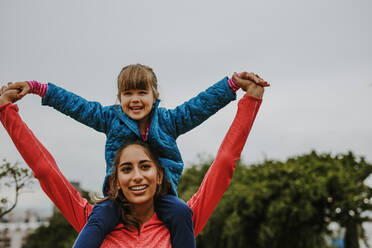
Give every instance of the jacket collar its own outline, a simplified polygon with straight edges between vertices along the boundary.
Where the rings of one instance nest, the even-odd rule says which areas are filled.
[[[134,133],[141,139],[142,139],[142,137],[139,130],[137,122],[126,115],[122,108],[120,104],[116,104],[118,105],[115,105],[115,110],[117,113],[120,120]],[[156,121],[156,113],[158,110],[158,108],[160,101],[158,98],[152,108],[150,115],[152,115],[151,119],[151,123],[150,130],[153,125],[153,122]],[[154,118],[155,116],[155,120]]]

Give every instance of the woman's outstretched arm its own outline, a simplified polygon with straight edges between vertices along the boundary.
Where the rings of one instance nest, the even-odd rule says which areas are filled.
[[[198,190],[188,202],[188,204],[193,211],[193,219],[195,236],[197,236],[203,228],[207,222],[207,221],[230,184],[233,173],[236,167],[236,162],[240,157],[240,155],[252,126],[262,101],[262,99],[252,96],[246,95],[238,102],[238,110],[233,122],[230,127],[220,147],[215,160],[209,169],[203,180],[201,185]]]
[[[92,208],[86,199],[82,198],[72,185],[68,182],[59,169],[54,159],[48,151],[33,134],[32,132],[22,120],[18,113],[18,106],[10,103],[1,104],[5,102],[0,100],[0,119],[20,154],[31,169],[38,180],[43,190],[74,228],[79,232],[83,227]]]

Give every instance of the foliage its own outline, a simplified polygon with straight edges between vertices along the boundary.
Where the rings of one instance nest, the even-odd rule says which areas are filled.
[[[41,247],[62,248],[71,248],[78,234],[74,228],[70,224],[59,211],[55,207],[55,211],[49,220],[49,224],[46,226],[42,226],[38,228],[31,234],[27,237],[25,244],[22,248],[37,248]],[[77,189],[83,197],[89,201],[91,201],[89,192],[81,189],[78,183],[72,183]]]
[[[27,187],[32,181],[33,176],[31,170],[27,168],[22,167],[17,163],[12,164],[8,162],[4,159],[2,164],[0,166],[0,192],[10,192],[15,197],[4,196],[0,197],[0,218],[10,212],[17,206],[18,198],[23,188]]]
[[[328,227],[330,222],[334,221],[346,228],[345,244],[347,248],[358,247],[358,238],[364,238],[361,224],[365,221],[370,221],[367,217],[362,217],[362,213],[371,209],[372,190],[362,182],[372,173],[372,165],[367,163],[364,158],[356,158],[351,152],[344,154],[333,156],[329,154],[318,154],[314,151],[309,154],[291,158],[284,162],[276,161],[268,161],[248,167],[243,165],[239,162],[230,187],[217,207],[204,230],[197,239],[197,247],[275,247],[327,247],[324,237],[330,234]],[[181,198],[188,199],[195,192],[210,163],[202,163],[186,170],[181,179],[179,187]]]
[[[25,245],[23,245],[23,248],[38,248],[42,247],[61,248],[71,248],[77,236],[77,233],[74,228],[70,225],[59,211],[55,211],[52,217],[50,218],[48,226],[42,226],[37,229],[33,233],[29,235],[26,239]]]
[[[363,238],[362,222],[371,220],[361,214],[371,209],[372,189],[365,185],[363,181],[372,173],[372,165],[366,162],[364,158],[356,158],[351,152],[334,156],[327,154],[318,154],[314,152],[289,159],[284,162],[267,160],[262,163],[249,166],[244,165],[239,161],[230,187],[225,194],[202,232],[197,239],[197,247],[204,248],[211,247],[215,248],[246,247],[260,248],[265,247],[305,247],[328,247],[324,237],[331,234],[328,228],[330,222],[336,222],[346,228],[345,247],[350,248],[359,248],[359,238]],[[28,237],[27,243],[23,248],[42,247],[71,247],[77,234],[60,213],[55,213],[51,219],[48,227],[42,227]],[[180,180],[179,189],[180,196],[185,200],[189,199],[199,186],[212,161],[203,161],[186,170]]]

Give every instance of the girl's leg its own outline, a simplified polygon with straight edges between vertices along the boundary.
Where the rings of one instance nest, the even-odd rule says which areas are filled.
[[[171,235],[171,242],[173,248],[194,248],[196,247],[194,231],[193,229],[192,212],[186,203],[177,197],[173,195],[168,194],[159,199],[156,203],[155,210],[160,220],[162,220],[169,230]]]
[[[106,200],[102,202],[95,204],[86,224],[79,234],[72,248],[91,248],[100,247],[106,235],[109,233],[119,224],[121,216],[121,212],[120,207],[118,203],[110,200]]]

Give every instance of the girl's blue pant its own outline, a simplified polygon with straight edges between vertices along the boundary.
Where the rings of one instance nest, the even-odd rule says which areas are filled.
[[[159,218],[166,226],[169,230],[171,237],[172,248],[194,248],[196,247],[193,227],[192,212],[185,202],[173,195],[168,194],[159,199],[155,204],[155,211]],[[112,231],[119,223],[121,218],[121,210],[118,203],[110,200],[107,200],[95,205],[90,215],[86,224],[75,241],[73,248],[91,248],[100,247],[106,235]]]

